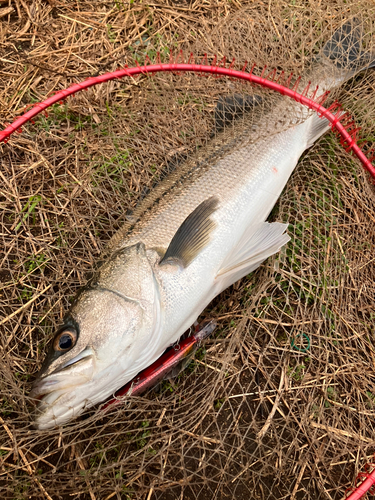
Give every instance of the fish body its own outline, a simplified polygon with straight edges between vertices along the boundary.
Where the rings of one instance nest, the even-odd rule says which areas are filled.
[[[130,222],[110,240],[104,261],[89,284],[82,290],[55,336],[49,353],[31,395],[39,399],[35,422],[37,429],[45,429],[65,423],[97,403],[102,402],[152,363],[189,328],[212,299],[223,290],[258,267],[266,258],[275,253],[289,240],[286,224],[265,222],[295,167],[302,153],[330,127],[327,122],[297,103],[280,98],[279,102],[255,121],[247,119],[253,112],[247,109],[239,122],[222,130],[202,150],[198,150],[150,193],[135,211]],[[365,66],[370,67],[373,62],[361,54],[357,21],[348,21],[323,48],[320,60],[304,79],[314,76],[313,85],[319,83],[321,91],[336,86]],[[348,59],[344,65],[342,55],[343,49]]]

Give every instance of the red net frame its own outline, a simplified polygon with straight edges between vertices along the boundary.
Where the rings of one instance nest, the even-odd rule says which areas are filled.
[[[375,167],[372,163],[375,158],[375,151],[371,150],[367,157],[358,144],[360,128],[356,126],[354,121],[348,113],[344,111],[339,103],[335,102],[328,108],[323,106],[329,94],[329,90],[318,96],[318,86],[311,92],[310,81],[302,92],[298,92],[301,77],[297,78],[292,86],[293,73],[287,77],[283,72],[278,76],[276,70],[267,70],[264,66],[260,76],[254,75],[255,64],[251,67],[250,71],[246,72],[247,62],[240,71],[233,68],[235,62],[234,58],[228,66],[225,56],[218,65],[216,55],[210,65],[206,54],[200,63],[195,63],[192,53],[185,63],[181,51],[175,59],[171,55],[169,63],[161,63],[159,53],[155,64],[147,58],[144,65],[137,64],[133,67],[125,67],[116,71],[93,77],[62,90],[42,102],[35,105],[0,132],[0,142],[6,143],[11,135],[15,132],[22,132],[22,126],[29,121],[33,122],[33,118],[54,104],[63,102],[66,98],[93,86],[113,80],[141,75],[147,75],[160,72],[189,72],[211,75],[218,77],[224,76],[245,81],[272,90],[290,98],[316,112],[321,118],[325,118],[330,122],[332,130],[337,132],[340,137],[340,142],[347,152],[353,151],[375,182]],[[364,481],[347,494],[346,500],[358,500],[375,486],[375,469],[370,473],[366,472],[357,474],[356,483],[362,479]]]
[[[368,491],[371,495],[375,495],[375,455],[374,455],[371,463],[367,463],[364,468],[366,472],[359,472],[356,478],[354,488],[350,488],[347,492],[346,500],[358,500],[364,496]],[[372,469],[372,473],[368,471]]]
[[[316,112],[323,118],[325,118],[330,122],[332,130],[336,131],[341,137],[340,141],[347,152],[352,151],[361,162],[363,166],[375,180],[375,167],[372,163],[375,157],[375,153],[372,151],[367,157],[357,142],[360,128],[356,126],[350,115],[342,110],[341,105],[335,101],[328,109],[323,105],[329,94],[329,90],[315,99],[318,92],[318,86],[310,93],[310,82],[301,93],[297,91],[301,79],[299,77],[290,88],[293,74],[286,78],[282,72],[276,80],[276,70],[270,70],[266,76],[267,67],[263,68],[260,76],[254,75],[255,64],[251,67],[250,71],[246,72],[247,62],[241,70],[233,70],[234,58],[226,68],[226,59],[221,60],[221,65],[216,64],[216,56],[212,64],[208,64],[207,54],[199,64],[195,63],[192,53],[187,62],[179,62],[183,57],[181,51],[173,62],[172,56],[169,63],[153,63],[147,58],[145,64],[141,66],[137,63],[134,67],[126,67],[119,70],[94,77],[73,85],[66,89],[59,92],[42,102],[36,104],[28,111],[0,132],[0,142],[7,142],[9,136],[16,131],[22,132],[22,126],[47,108],[78,92],[111,80],[127,77],[134,77],[141,74],[146,75],[161,72],[193,72],[203,74],[209,74],[217,76],[225,76],[241,80],[270,89],[288,97]],[[279,82],[286,79],[285,85]],[[309,92],[312,97],[308,97]]]

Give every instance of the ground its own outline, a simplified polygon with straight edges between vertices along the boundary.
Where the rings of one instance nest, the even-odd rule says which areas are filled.
[[[216,101],[223,94],[259,92],[233,81],[208,79],[198,76],[163,75],[112,82],[92,88],[54,106],[1,146],[0,308],[1,388],[0,424],[0,497],[18,499],[218,499],[341,499],[373,456],[375,384],[374,369],[374,192],[367,174],[331,132],[305,154],[270,217],[289,224],[290,244],[259,269],[218,296],[201,317],[218,321],[217,331],[198,352],[193,363],[180,376],[104,417],[97,408],[62,429],[40,433],[31,428],[32,401],[28,398],[29,387],[41,365],[47,344],[111,236],[120,228],[143,195],[154,186],[166,170],[178,165],[196,148],[204,146],[212,133]],[[232,58],[241,68],[246,60],[280,71],[303,73],[333,31],[351,15],[362,15],[366,26],[364,44],[373,44],[373,12],[366,2],[249,2],[245,1],[91,2],[0,0],[0,129],[26,111],[27,107],[85,78],[159,56],[163,60],[191,50],[197,60],[205,55]],[[367,151],[372,145],[375,113],[374,76],[370,73],[349,82],[337,96],[361,126],[361,143]],[[266,103],[274,98],[263,92]]]

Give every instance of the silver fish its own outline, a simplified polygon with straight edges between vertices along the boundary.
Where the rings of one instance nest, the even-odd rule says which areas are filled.
[[[294,102],[280,97],[279,102],[266,112],[260,113],[255,124],[258,98],[242,101],[244,115],[229,128],[222,119],[223,130],[181,165],[147,196],[133,214],[132,220],[112,238],[104,261],[91,281],[78,296],[54,338],[48,355],[30,396],[39,399],[34,424],[37,429],[46,429],[63,424],[80,415],[85,409],[103,401],[152,363],[191,326],[201,312],[217,294],[256,268],[288,242],[287,224],[265,222],[302,154],[329,128],[328,122]],[[361,27],[355,18],[344,24],[326,44],[310,70],[303,77],[304,81],[312,80],[312,87],[318,84],[321,92],[336,87],[362,69],[374,66],[374,56],[361,52]],[[225,101],[221,101],[216,114],[225,113]],[[270,127],[276,129],[270,138]]]

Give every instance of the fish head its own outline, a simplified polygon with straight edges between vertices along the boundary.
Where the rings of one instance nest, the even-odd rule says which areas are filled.
[[[105,399],[130,380],[143,368],[142,364],[156,348],[160,334],[161,316],[158,285],[153,272],[151,263],[143,245],[137,244],[117,252],[101,266],[90,284],[82,290],[65,319],[63,326],[59,328],[54,337],[49,351],[30,395],[38,400],[34,424],[37,429],[47,429],[64,423],[81,414],[84,410]]]

